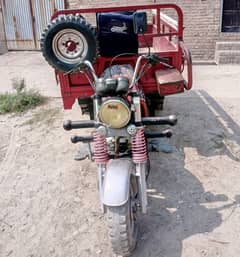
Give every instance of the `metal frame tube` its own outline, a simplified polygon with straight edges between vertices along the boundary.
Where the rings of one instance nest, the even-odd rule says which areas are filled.
[[[106,164],[99,164],[97,165],[98,181],[98,187],[99,193],[100,203],[100,207],[103,213],[105,212],[105,210],[103,202],[103,184],[104,174],[106,170]]]
[[[138,188],[140,197],[141,209],[144,214],[147,212],[147,203],[148,205],[147,197],[147,193],[146,176],[146,166],[147,166],[146,162],[144,163],[140,163],[136,164],[136,174],[138,178]]]
[[[129,87],[130,89],[135,85],[137,76],[138,74],[138,72],[142,59],[145,58],[145,55],[140,55],[142,56],[139,56],[136,63],[135,68],[133,75],[132,82],[130,86]]]

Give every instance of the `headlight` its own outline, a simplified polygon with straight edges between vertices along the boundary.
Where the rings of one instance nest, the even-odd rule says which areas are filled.
[[[127,104],[123,99],[119,98],[112,98],[108,100],[107,100],[102,104],[100,108],[99,115],[100,121],[104,123],[112,128],[116,128],[115,129],[124,127],[128,124],[131,117],[131,113],[130,109]]]

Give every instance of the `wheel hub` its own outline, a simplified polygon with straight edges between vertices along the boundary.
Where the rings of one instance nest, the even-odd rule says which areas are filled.
[[[65,45],[65,46],[67,50],[67,51],[72,52],[76,50],[77,48],[77,43],[73,41],[69,40],[71,41],[67,41]]]
[[[71,64],[77,63],[86,57],[88,50],[88,45],[86,40],[83,34],[78,31],[74,29],[64,29],[57,33],[53,40],[52,44],[53,50],[55,54],[60,61],[65,62]]]

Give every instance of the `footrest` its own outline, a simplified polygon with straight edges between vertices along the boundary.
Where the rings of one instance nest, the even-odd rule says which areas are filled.
[[[163,70],[159,70],[155,71],[155,75],[158,87],[158,91],[161,96],[169,95],[171,94],[180,93],[184,91],[184,84],[185,82],[183,77],[181,73],[176,69],[161,69]]]

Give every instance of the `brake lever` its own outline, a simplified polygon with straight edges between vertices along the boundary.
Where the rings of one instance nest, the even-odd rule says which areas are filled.
[[[155,54],[151,54],[149,57],[149,63],[153,66],[157,64],[158,63],[160,63],[166,67],[170,68],[174,68],[173,66],[168,64],[169,60],[169,58],[167,58],[159,57],[159,56]]]

